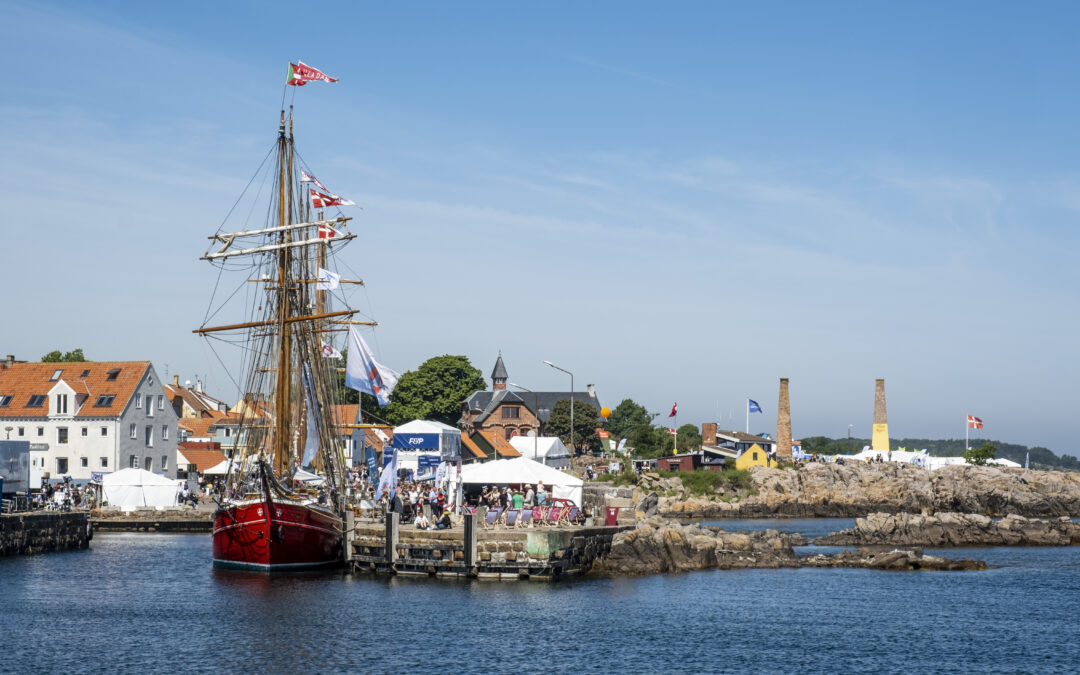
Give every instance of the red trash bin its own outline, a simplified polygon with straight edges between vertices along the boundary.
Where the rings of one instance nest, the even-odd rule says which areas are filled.
[[[606,526],[615,526],[617,522],[619,507],[606,507]]]

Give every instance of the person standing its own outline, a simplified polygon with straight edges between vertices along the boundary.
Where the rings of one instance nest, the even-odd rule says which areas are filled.
[[[539,482],[537,488],[537,493],[536,497],[538,505],[542,505],[547,498],[547,492],[542,482]]]
[[[520,511],[524,505],[524,497],[520,490],[515,490],[513,494],[512,500],[513,508]]]
[[[527,490],[524,497],[524,503],[526,507],[531,507],[536,505],[535,497],[535,493],[531,484],[526,486]]]

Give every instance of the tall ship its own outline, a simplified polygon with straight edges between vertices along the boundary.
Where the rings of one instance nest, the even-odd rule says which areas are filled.
[[[350,217],[325,215],[323,210],[353,204],[329,192],[301,161],[294,144],[292,110],[281,112],[276,141],[241,200],[231,214],[247,220],[240,229],[224,226],[211,236],[211,247],[202,258],[220,269],[210,308],[198,332],[226,367],[221,352],[234,350],[241,365],[233,378],[244,395],[232,414],[232,447],[223,447],[230,461],[213,519],[213,562],[215,566],[273,572],[333,565],[342,562],[345,495],[348,465],[334,409],[340,392],[339,370],[343,362],[332,338],[348,331],[351,325],[374,323],[354,320],[357,310],[338,306],[344,281],[331,269],[337,252],[357,236],[347,232]],[[233,309],[243,306],[246,320],[223,324],[215,319]],[[231,275],[239,279],[230,285],[225,279]]]

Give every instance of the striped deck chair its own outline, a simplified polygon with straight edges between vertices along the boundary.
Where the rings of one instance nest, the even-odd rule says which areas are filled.
[[[581,510],[577,507],[565,508],[560,522],[564,522],[569,525],[571,524],[575,524],[581,519]]]
[[[563,513],[564,509],[556,506],[551,508],[546,517],[545,522],[550,525],[556,525],[558,524]]]
[[[518,519],[520,512],[519,510],[512,509],[508,509],[506,513],[504,524],[508,527],[514,527]]]
[[[517,523],[518,527],[524,527],[531,526],[533,514],[533,509],[529,508],[522,510],[520,518]]]
[[[534,524],[539,525],[543,525],[545,522],[546,509],[541,506],[537,506],[533,508],[532,515],[532,520]]]
[[[502,508],[493,508],[488,510],[484,523],[485,527],[489,528],[494,527],[502,514]]]

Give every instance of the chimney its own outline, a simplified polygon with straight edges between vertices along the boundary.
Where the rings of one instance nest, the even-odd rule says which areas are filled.
[[[4,368],[12,366],[15,362],[15,358],[13,354],[8,354],[3,364]]]
[[[871,448],[875,450],[889,451],[889,440],[886,407],[886,403],[884,383],[884,379],[880,378],[876,380],[873,424],[872,431],[872,439]]]
[[[196,390],[198,393],[202,393],[202,384],[201,379],[197,379],[196,382]]]
[[[590,398],[596,398],[595,389],[595,385],[593,384],[587,384],[587,391]]]
[[[702,446],[715,446],[717,445],[716,441],[717,423],[702,423]]]
[[[179,388],[179,378],[178,374],[174,374],[174,388]]]
[[[777,421],[777,458],[791,460],[792,454],[791,418],[789,396],[789,378],[781,378],[780,382]]]

